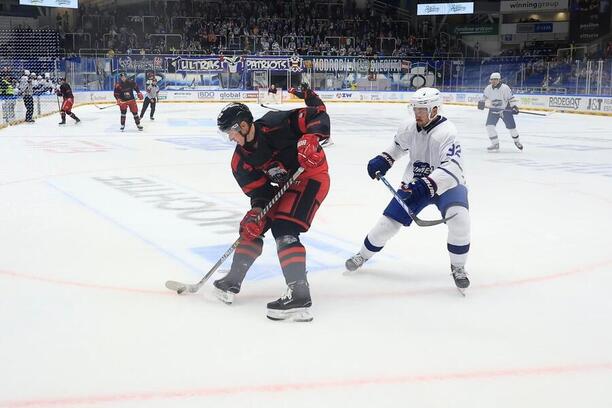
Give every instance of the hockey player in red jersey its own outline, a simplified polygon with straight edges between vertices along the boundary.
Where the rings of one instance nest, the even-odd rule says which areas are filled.
[[[311,302],[309,286],[306,275],[306,251],[299,238],[300,234],[308,231],[316,213],[328,193],[330,183],[326,156],[319,143],[329,137],[330,122],[327,113],[310,107],[285,111],[269,112],[255,122],[247,106],[240,103],[230,103],[220,113],[217,120],[218,128],[237,144],[231,162],[233,175],[244,193],[250,198],[251,206],[240,224],[241,241],[235,251],[230,272],[224,277],[214,282],[217,297],[227,303],[232,303],[249,268],[262,253],[263,245],[262,235],[270,229],[275,239],[280,265],[288,288],[286,294],[267,305],[267,317],[273,320],[312,321],[310,312]],[[305,169],[261,221],[257,222],[258,216],[283,184],[300,167]]]
[[[124,131],[127,111],[128,107],[133,115],[136,124],[139,131],[143,130],[138,112],[138,109],[134,95],[134,90],[137,94],[138,99],[142,100],[143,96],[138,86],[133,79],[128,79],[125,73],[121,72],[119,80],[114,87],[114,96],[120,109],[121,115],[121,131]]]
[[[66,82],[65,78],[60,78],[59,81],[60,86],[56,91],[57,95],[62,97],[63,101],[60,109],[61,121],[58,125],[62,125],[66,124],[66,115],[67,115],[74,119],[78,125],[80,120],[71,110],[74,103],[74,97],[70,85]]]

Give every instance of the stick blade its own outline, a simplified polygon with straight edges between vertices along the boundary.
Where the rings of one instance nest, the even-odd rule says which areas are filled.
[[[177,281],[175,281],[170,280],[165,283],[166,288],[167,288],[172,291],[174,291],[178,294],[182,294],[187,291],[188,287],[188,285]]]
[[[433,226],[444,223],[449,220],[456,216],[458,214],[453,214],[452,216],[438,220],[424,220],[420,219],[415,216],[414,217],[414,221],[417,225],[425,227],[429,226]]]

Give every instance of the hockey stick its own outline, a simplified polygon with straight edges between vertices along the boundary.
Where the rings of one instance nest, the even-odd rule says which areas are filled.
[[[376,176],[377,179],[382,181],[393,194],[395,199],[402,207],[408,214],[413,221],[419,226],[424,227],[437,225],[445,222],[451,219],[457,215],[453,214],[452,216],[438,220],[423,220],[417,217],[408,206],[401,198],[393,187],[384,176],[377,171]]]
[[[103,110],[114,106],[117,104],[111,104],[104,106],[102,106],[102,107],[96,104],[94,104],[95,107],[101,110]]]
[[[547,113],[540,113],[525,111],[519,111],[520,114],[532,115],[537,116],[542,116],[546,117],[551,115],[556,111],[551,111]],[[489,110],[496,114],[500,115],[500,116],[505,112],[514,112],[510,109],[499,109],[488,107]]]
[[[551,115],[555,111],[552,111],[548,113],[540,113],[524,111],[519,111],[520,114],[532,115],[537,116],[542,116],[546,117]]]
[[[268,109],[275,112],[279,112],[282,111],[282,110],[268,106],[264,104],[260,104],[261,107]]]
[[[220,266],[233,252],[240,243],[242,238],[238,238],[205,275],[197,284],[188,284],[170,280],[165,283],[166,288],[170,290],[175,291],[179,294],[186,293],[196,293],[201,288]],[[265,207],[257,217],[256,222],[261,221],[272,207],[283,195],[290,186],[294,183],[304,170],[301,166],[295,172],[291,177],[281,188]]]

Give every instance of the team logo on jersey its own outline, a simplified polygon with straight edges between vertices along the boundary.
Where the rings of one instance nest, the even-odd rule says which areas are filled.
[[[417,178],[429,176],[434,169],[429,163],[422,162],[420,161],[416,161],[413,165],[413,171],[414,177],[419,177]]]

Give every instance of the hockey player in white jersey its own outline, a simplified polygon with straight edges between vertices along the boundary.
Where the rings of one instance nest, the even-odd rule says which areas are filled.
[[[516,99],[508,85],[502,83],[500,73],[495,72],[490,75],[490,84],[485,88],[481,99],[478,103],[478,109],[484,110],[486,105],[486,100],[490,101],[488,106],[489,110],[486,123],[486,128],[491,144],[487,149],[489,151],[499,151],[499,139],[496,130],[496,125],[501,117],[512,138],[516,147],[520,150],[523,150],[523,145],[521,144],[513,115],[519,115],[519,110]]]
[[[384,151],[368,162],[367,171],[371,178],[375,179],[377,174],[384,175],[392,166],[395,161],[408,153],[410,160],[406,168],[398,194],[416,215],[429,204],[435,204],[444,218],[450,218],[446,223],[448,227],[447,246],[450,255],[451,273],[457,286],[461,291],[470,285],[465,269],[465,265],[470,245],[470,218],[468,208],[468,191],[464,180],[461,149],[455,126],[446,118],[440,115],[442,103],[440,92],[434,88],[420,88],[411,98],[413,113],[409,119],[399,127],[392,144]],[[351,272],[356,270],[375,254],[381,251],[389,239],[398,233],[402,226],[409,227],[413,221],[408,214],[393,197],[380,218],[367,235],[358,253],[346,261],[345,266]]]

